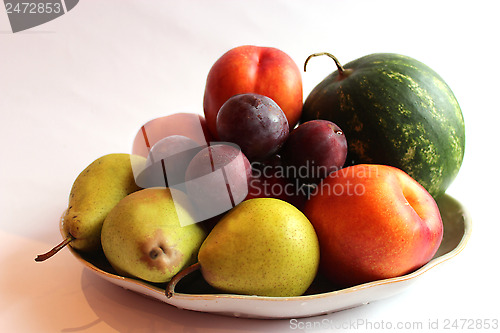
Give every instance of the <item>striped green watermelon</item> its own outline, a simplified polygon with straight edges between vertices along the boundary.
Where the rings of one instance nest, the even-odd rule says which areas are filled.
[[[418,181],[430,194],[436,198],[445,192],[458,173],[464,157],[465,139],[464,119],[459,105],[452,91],[439,75],[423,63],[404,55],[381,53],[368,55],[353,61],[342,67],[335,57],[327,53],[313,55],[314,56],[326,54],[335,60],[338,70],[328,76],[314,88],[308,96],[303,107],[302,122],[314,119],[325,119],[336,123],[345,133],[348,145],[347,165],[366,163],[391,165],[401,169]]]

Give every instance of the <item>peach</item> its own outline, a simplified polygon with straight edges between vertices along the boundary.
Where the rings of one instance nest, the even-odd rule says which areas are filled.
[[[270,47],[262,47],[250,45],[243,45],[232,49],[223,54],[213,65],[208,74],[205,89],[203,105],[208,128],[214,138],[219,139],[216,124],[217,114],[224,103],[232,96],[244,93],[254,93],[266,96],[276,102],[285,114],[291,131],[300,118],[302,112],[303,98],[302,76],[298,67],[291,57],[281,50]]]
[[[320,268],[323,274],[338,287],[344,288],[372,281],[400,276],[412,272],[431,260],[440,245],[443,234],[443,226],[438,206],[430,194],[417,182],[407,174],[399,169],[390,166],[365,164],[351,166],[332,173],[319,184],[305,205],[304,212],[314,226],[319,238],[321,253],[321,261]]]

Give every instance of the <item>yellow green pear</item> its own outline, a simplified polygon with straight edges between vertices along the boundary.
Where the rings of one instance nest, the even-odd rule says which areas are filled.
[[[101,234],[101,242],[105,256],[119,275],[130,276],[157,283],[167,282],[181,270],[195,261],[200,247],[206,236],[206,232],[200,224],[196,224],[190,214],[191,208],[186,196],[180,191],[163,187],[144,189],[129,195],[120,201],[109,213],[104,222]]]
[[[34,260],[42,261],[48,258],[68,244],[75,249],[86,252],[95,252],[101,249],[100,236],[102,225],[106,216],[117,203],[129,194],[140,189],[136,184],[134,177],[144,166],[146,161],[145,157],[122,153],[106,154],[95,160],[80,173],[74,182],[70,193],[68,207],[63,217],[63,229],[66,236],[64,241],[46,254],[40,255]]]
[[[223,217],[209,234],[199,251],[198,260],[203,277],[212,286],[223,291],[238,294],[243,294],[263,296],[295,296],[302,295],[307,289],[315,278],[319,263],[319,245],[316,233],[312,225],[302,212],[292,205],[282,200],[271,198],[258,198],[245,201],[239,204]]]

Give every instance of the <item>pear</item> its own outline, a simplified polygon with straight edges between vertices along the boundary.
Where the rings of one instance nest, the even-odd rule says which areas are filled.
[[[97,252],[101,249],[100,236],[102,225],[106,216],[117,203],[127,195],[140,189],[136,184],[134,177],[144,166],[146,161],[145,157],[121,153],[103,155],[86,167],[77,177],[70,192],[68,207],[63,217],[63,230],[66,236],[62,243],[58,245],[48,252],[39,256],[34,260],[39,261],[46,260],[68,244],[74,249],[89,253]]]
[[[101,241],[104,253],[109,262],[118,274],[142,279],[150,282],[159,283],[167,282],[182,269],[196,261],[199,248],[206,237],[206,232],[200,224],[196,224],[190,213],[191,207],[186,195],[180,191],[163,187],[144,189],[129,195],[120,201],[109,213],[104,222],[101,234]]]
[[[320,254],[318,239],[312,224],[296,207],[282,200],[271,198],[257,198],[244,201],[227,213],[214,227],[202,245],[198,255],[198,263],[185,270],[188,274],[199,266],[204,279],[212,286],[222,291],[237,294],[286,297],[302,295],[309,287],[317,274]],[[172,297],[175,284],[181,278],[175,277],[167,287],[167,297]]]

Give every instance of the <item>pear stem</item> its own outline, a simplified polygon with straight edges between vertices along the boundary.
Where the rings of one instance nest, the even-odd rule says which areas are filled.
[[[43,254],[38,255],[35,259],[36,262],[41,262],[46,260],[50,258],[62,249],[72,241],[75,239],[73,236],[69,235],[64,240],[49,251]]]
[[[174,294],[174,290],[177,283],[183,278],[189,274],[199,269],[200,269],[201,266],[199,262],[196,263],[182,270],[178,273],[171,279],[167,285],[165,295],[166,293],[166,297],[170,299]]]

